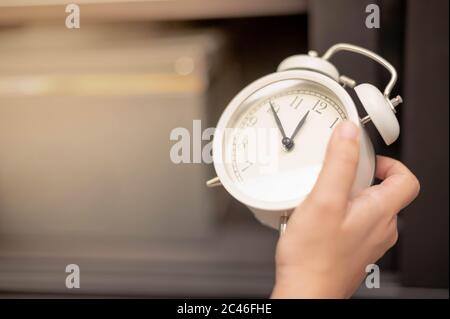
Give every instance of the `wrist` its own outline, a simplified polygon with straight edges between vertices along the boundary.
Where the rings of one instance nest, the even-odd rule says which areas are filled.
[[[277,271],[277,276],[273,291],[272,292],[271,298],[278,299],[338,299],[347,298],[348,294],[344,291],[330,278],[325,274],[316,274],[312,275],[310,271],[308,277],[305,278],[296,272],[283,272],[281,273]]]

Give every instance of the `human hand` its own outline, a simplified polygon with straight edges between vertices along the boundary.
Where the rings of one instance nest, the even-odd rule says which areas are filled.
[[[369,187],[353,198],[349,198],[356,172],[359,155],[359,129],[349,121],[345,121],[336,128],[331,138],[322,170],[313,189],[307,198],[291,215],[285,233],[278,242],[276,254],[276,282],[271,298],[349,298],[359,286],[366,274],[365,269],[367,265],[374,263],[390,248],[396,243],[398,237],[397,226],[397,214],[418,195],[420,187],[418,180],[400,161],[378,155],[376,176],[384,181],[380,184]]]

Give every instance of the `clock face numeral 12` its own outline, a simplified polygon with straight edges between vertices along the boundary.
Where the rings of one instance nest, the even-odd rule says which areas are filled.
[[[322,114],[322,110],[323,111],[327,108],[328,104],[327,103],[322,101],[322,103],[320,99],[319,99],[313,107],[312,110],[319,114]]]

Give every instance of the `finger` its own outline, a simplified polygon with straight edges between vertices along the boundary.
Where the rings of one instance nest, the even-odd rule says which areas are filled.
[[[397,214],[402,209],[408,205],[418,196],[420,189],[420,184],[418,180],[410,170],[403,164],[401,162],[391,158],[382,156],[377,156],[377,165],[376,176],[384,181],[380,184],[372,187],[367,190],[379,201],[383,203],[384,209],[393,214]]]
[[[355,124],[349,121],[344,121],[337,126],[333,133],[329,142],[322,169],[311,193],[310,198],[314,201],[326,202],[329,207],[339,209],[346,206],[357,170],[359,154],[359,142],[360,130]]]
[[[398,227],[397,216],[396,214],[391,221],[388,227],[388,248],[390,248],[394,246],[397,243],[399,235],[398,231]]]

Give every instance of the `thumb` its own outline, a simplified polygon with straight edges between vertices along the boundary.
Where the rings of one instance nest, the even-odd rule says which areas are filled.
[[[340,123],[335,129],[330,139],[327,149],[323,166],[315,185],[310,195],[311,200],[317,200],[321,203],[326,203],[327,207],[336,208],[341,208],[346,207],[357,169],[359,156],[359,148],[360,130],[355,124],[348,120]]]

